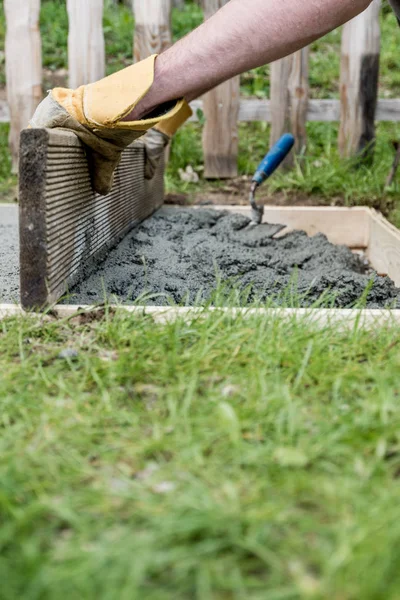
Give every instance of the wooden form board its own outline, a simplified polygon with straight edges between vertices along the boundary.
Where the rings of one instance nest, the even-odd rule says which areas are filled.
[[[290,207],[266,206],[263,219],[264,222],[286,225],[286,229],[278,235],[283,235],[289,231],[296,230],[303,230],[310,236],[320,233],[325,234],[332,243],[345,245],[351,248],[367,248],[369,241],[369,224],[371,216],[370,210],[365,207],[356,207],[352,208],[340,207]],[[245,206],[221,206],[214,207],[217,209],[240,213],[247,216],[251,215],[250,207]]]
[[[320,328],[332,327],[345,329],[363,328],[375,331],[379,327],[400,326],[400,310],[358,309],[277,309],[215,308],[211,307],[206,309],[201,308],[138,306],[119,305],[111,308],[119,311],[123,311],[133,315],[140,316],[152,317],[156,323],[162,324],[182,319],[188,322],[207,317],[212,314],[217,318],[224,315],[239,319],[256,317],[271,320],[284,320],[288,322],[301,321]],[[75,315],[87,312],[91,313],[103,309],[92,306],[55,305],[51,310],[52,317],[62,319],[68,319]],[[27,314],[19,305],[0,304],[0,320],[14,316]],[[37,318],[41,318],[39,314],[35,313]]]
[[[377,212],[365,207],[346,208],[342,207],[286,207],[266,206],[264,217],[266,221],[286,224],[286,232],[295,229],[304,229],[310,236],[318,232],[323,233],[334,243],[343,244],[355,249],[364,249],[373,267],[382,275],[387,275],[393,279],[396,285],[400,287],[400,232]],[[120,306],[119,309],[137,314],[150,315],[158,321],[163,322],[179,318],[190,320],[212,312],[219,313],[226,312],[234,317],[258,315],[268,318],[291,319],[306,319],[319,326],[359,326],[371,328],[395,324],[400,325],[400,310],[356,310],[334,309],[223,309],[213,308],[205,310],[195,308]],[[22,313],[23,307],[15,305],[0,305],[0,318]],[[72,316],[79,308],[75,306],[62,305],[55,307],[55,313],[61,318]],[[216,206],[215,209],[226,210],[243,214],[249,214],[249,208],[240,206]],[[33,255],[31,261],[32,269],[37,261],[40,265],[43,249],[32,248]],[[57,300],[57,293],[46,297],[49,305]],[[158,201],[162,202],[162,192],[153,190],[150,196],[157,193]],[[86,306],[81,309],[91,311],[94,307]],[[63,293],[64,287],[58,293]],[[24,224],[29,227],[29,222]]]
[[[23,132],[21,136],[20,160],[19,203],[21,301],[23,308],[39,308],[54,303],[76,282],[89,274],[94,265],[138,223],[151,214],[162,204],[164,195],[163,180],[164,165],[162,160],[153,179],[149,181],[144,178],[145,146],[140,140],[136,142],[125,151],[115,177],[114,187],[108,196],[99,196],[92,190],[85,152],[81,143],[73,133],[62,130],[31,129]]]
[[[396,286],[400,287],[400,231],[380,215],[377,211],[369,210],[369,237],[367,249],[367,256],[376,271],[380,274],[387,275],[395,282]]]

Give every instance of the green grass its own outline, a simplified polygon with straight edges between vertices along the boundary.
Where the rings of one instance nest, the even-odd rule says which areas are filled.
[[[400,589],[400,533],[398,499],[400,469],[398,375],[400,366],[399,329],[395,328],[373,333],[328,329],[318,333],[309,323],[283,323],[263,317],[233,319],[219,315],[187,324],[155,325],[150,319],[107,314],[103,321],[11,319],[0,324],[0,496],[1,600],[111,599],[289,600],[313,598],[339,600],[396,600]],[[57,358],[67,346],[79,352],[74,361]]]

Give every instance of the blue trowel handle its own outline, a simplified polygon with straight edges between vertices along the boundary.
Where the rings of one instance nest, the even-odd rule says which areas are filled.
[[[258,185],[260,185],[273,174],[287,156],[293,147],[296,139],[290,134],[284,134],[268,153],[258,167],[252,181]]]

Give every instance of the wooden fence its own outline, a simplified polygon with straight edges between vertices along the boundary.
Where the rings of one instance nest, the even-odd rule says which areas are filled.
[[[238,122],[264,121],[271,123],[271,142],[275,140],[285,131],[292,131],[296,136],[298,152],[306,147],[306,121],[340,121],[339,146],[342,156],[355,155],[375,138],[375,121],[400,121],[400,99],[378,99],[378,86],[380,43],[379,14],[382,0],[373,0],[369,9],[343,27],[341,59],[340,100],[313,100],[309,98],[309,47],[271,65],[271,96],[269,100],[240,99],[240,81],[238,77],[223,84],[193,104],[194,112],[193,121],[197,119],[197,110],[202,109],[206,118],[203,135],[205,176],[209,178],[230,178],[237,174]],[[14,168],[17,163],[18,134],[27,123],[42,95],[41,45],[39,27],[40,0],[4,0],[7,24],[6,47],[6,68],[9,115],[5,107],[0,108],[0,121],[11,120],[10,142]],[[68,40],[69,76],[70,87],[75,87],[101,78],[105,71],[104,37],[102,24],[103,0],[66,0],[70,24]],[[134,56],[137,61],[152,53],[164,50],[171,44],[171,5],[181,5],[182,0],[131,0],[135,16]],[[229,0],[202,0],[206,19]]]

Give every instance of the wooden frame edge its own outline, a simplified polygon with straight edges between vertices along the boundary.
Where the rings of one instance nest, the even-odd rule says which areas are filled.
[[[19,227],[20,249],[20,297],[23,307],[35,306],[40,307],[45,305],[48,296],[47,283],[47,243],[45,205],[45,176],[47,165],[47,151],[49,140],[49,131],[42,129],[28,129],[21,132],[20,144],[19,185]]]
[[[394,282],[396,286],[400,287],[400,231],[378,212],[373,209],[368,209],[369,217],[369,236],[367,250],[367,256],[375,270],[382,275],[388,275]]]
[[[134,315],[151,317],[158,323],[172,322],[178,319],[182,319],[188,322],[213,314],[218,315],[224,315],[234,318],[262,317],[271,319],[290,320],[303,320],[322,328],[329,326],[352,328],[356,327],[369,328],[388,326],[400,326],[400,310],[378,309],[296,309],[234,308],[226,308],[162,307],[115,305],[109,305],[109,310],[128,313]],[[50,309],[50,315],[63,319],[81,313],[103,310],[103,307],[86,305],[56,305]],[[20,305],[6,304],[0,304],[0,319],[15,316],[26,316],[43,317],[43,313],[32,313],[24,311]]]
[[[330,242],[340,245],[345,245],[351,248],[366,249],[369,243],[370,229],[370,209],[364,206],[356,207],[305,206],[285,206],[265,205],[264,210],[264,222],[281,223],[288,226],[280,235],[284,235],[287,231],[298,229],[305,231],[310,236],[320,233],[326,235]],[[245,205],[238,206],[234,205],[217,205],[210,207],[216,210],[226,210],[230,212],[236,212],[250,216],[250,207]],[[194,208],[207,208],[207,206],[197,206]]]

